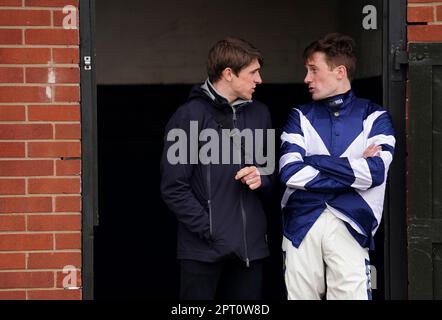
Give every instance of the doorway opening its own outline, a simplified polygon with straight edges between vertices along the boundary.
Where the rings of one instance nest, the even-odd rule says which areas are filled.
[[[383,105],[383,33],[382,28],[383,0],[350,1],[342,0],[280,0],[277,4],[266,1],[242,1],[226,0],[220,8],[218,3],[200,0],[182,2],[133,0],[129,2],[114,0],[96,0],[97,88],[98,110],[98,167],[100,222],[95,230],[94,251],[94,290],[96,299],[174,299],[178,298],[179,276],[178,262],[175,257],[176,239],[176,219],[162,201],[159,188],[159,165],[165,125],[178,106],[185,102],[192,85],[205,80],[205,63],[208,50],[218,40],[227,36],[237,36],[248,40],[262,51],[265,63],[262,70],[263,84],[259,86],[254,98],[268,105],[278,137],[286,121],[290,108],[311,100],[303,81],[304,69],[301,52],[310,42],[329,32],[340,32],[353,36],[358,45],[358,69],[353,86],[356,95]],[[266,264],[264,297],[270,299],[284,299],[284,287],[282,274],[280,189],[267,209],[271,255]],[[384,299],[384,223],[376,234],[376,251],[370,253],[371,262],[376,271],[376,288],[373,292],[373,299]],[[376,9],[377,24],[375,29],[364,29],[362,22],[366,15],[362,11],[368,4]]]

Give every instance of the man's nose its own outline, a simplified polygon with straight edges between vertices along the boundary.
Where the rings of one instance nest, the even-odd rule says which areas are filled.
[[[304,79],[304,83],[309,84],[311,81],[311,77],[309,73],[307,73]]]
[[[259,73],[258,72],[255,78],[255,83],[257,84],[261,84],[263,82],[261,77]]]

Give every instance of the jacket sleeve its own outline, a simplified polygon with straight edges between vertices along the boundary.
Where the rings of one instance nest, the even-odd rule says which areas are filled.
[[[188,152],[188,144],[187,137],[189,137],[190,127],[190,117],[187,116],[185,111],[179,109],[172,117],[166,127],[165,131],[164,146],[160,165],[161,179],[160,187],[163,200],[166,203],[170,210],[174,212],[178,220],[189,230],[199,235],[199,237],[207,240],[210,239],[210,233],[208,213],[198,200],[193,192],[191,184],[191,179],[194,169],[194,165],[189,164],[189,157],[185,156],[186,160],[176,164],[176,159],[169,159],[173,156],[176,156],[175,150],[173,146],[182,141],[183,136],[173,141],[174,133],[186,134],[185,144],[186,156]]]
[[[333,192],[347,191],[351,190],[351,185],[328,175],[308,164],[303,160],[306,156],[305,144],[305,140],[301,125],[301,118],[299,110],[293,109],[290,114],[286,125],[281,136],[281,154],[279,168],[280,166],[280,179],[283,184],[290,188],[326,193]]]
[[[304,158],[304,161],[327,176],[359,190],[366,190],[373,188],[382,184],[386,181],[388,170],[393,158],[395,144],[394,131],[390,117],[385,110],[375,120],[369,134],[366,146],[375,145],[383,147],[378,156],[370,157],[366,158],[350,159],[346,157],[336,157],[324,155],[314,155]]]

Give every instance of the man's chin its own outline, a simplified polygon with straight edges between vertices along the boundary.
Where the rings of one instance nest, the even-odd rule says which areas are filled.
[[[311,96],[312,98],[312,100],[317,101],[322,100],[326,98],[326,96],[318,94],[313,93]]]
[[[322,99],[316,95],[312,95],[312,100],[317,101]]]

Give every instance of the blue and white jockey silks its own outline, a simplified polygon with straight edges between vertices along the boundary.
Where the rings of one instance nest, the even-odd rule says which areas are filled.
[[[326,208],[345,223],[346,227],[361,246],[365,248],[374,249],[373,237],[381,222],[388,169],[393,158],[395,142],[394,131],[390,116],[385,109],[367,100],[355,97],[352,90],[344,94],[321,101],[317,101],[292,109],[281,137],[280,179],[286,188],[282,201],[284,235],[297,248],[320,215]],[[377,156],[364,158],[363,153],[371,144],[383,147]]]

